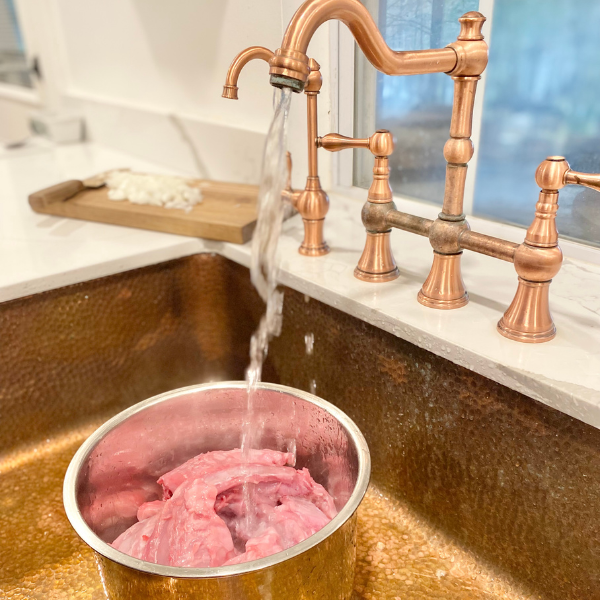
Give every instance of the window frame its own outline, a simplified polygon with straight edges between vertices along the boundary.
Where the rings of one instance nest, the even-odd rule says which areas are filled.
[[[32,87],[28,87],[10,83],[0,82],[0,98],[31,106],[39,106],[40,102],[40,95],[37,89],[35,80],[33,78],[32,83]],[[29,49],[29,45],[28,40],[33,37],[31,31],[27,31],[25,25],[26,21],[23,17],[23,12],[20,0],[14,0],[14,6],[20,34],[25,42],[25,56],[28,63],[32,61],[32,54]]]
[[[342,24],[334,20],[330,26],[330,39],[332,90],[332,122],[333,130],[348,136],[354,136],[355,60],[355,52],[360,52],[350,31]],[[469,165],[465,187],[464,212],[469,222],[477,232],[505,239],[519,243],[523,241],[526,228],[473,215],[475,184],[487,73],[486,68],[478,85],[474,108],[472,138],[475,151]],[[332,162],[332,174],[333,192],[342,195],[364,200],[366,196],[366,190],[353,185],[353,154],[356,150],[352,152],[340,152],[334,154]],[[559,232],[559,244],[567,257],[600,265],[600,248],[561,237]],[[417,210],[415,214],[422,216],[436,215],[441,206],[394,192],[394,199],[401,208]],[[494,4],[495,0],[479,0],[479,11],[486,16],[487,20],[484,26],[484,36],[490,45]],[[537,198],[531,197],[532,218]],[[540,156],[540,162],[546,157]]]
[[[37,0],[13,0],[21,33],[25,44],[25,54],[30,63],[36,56],[40,62],[42,77],[41,82],[37,77],[33,77],[33,87],[29,88],[8,84],[0,84],[0,98],[11,100],[23,104],[50,110],[58,109],[61,105],[67,82],[65,51],[61,30],[57,4],[56,0],[48,0],[44,3]]]

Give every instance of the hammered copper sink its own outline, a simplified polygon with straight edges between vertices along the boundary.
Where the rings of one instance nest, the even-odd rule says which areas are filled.
[[[390,600],[541,598],[555,600],[600,600],[600,431],[325,305],[286,288],[283,333],[272,345],[263,379],[309,390],[339,406],[357,423],[367,438],[372,456],[372,486],[358,514],[358,568],[355,580],[355,598]],[[132,404],[167,390],[199,382],[242,379],[247,358],[249,337],[263,309],[250,285],[247,270],[218,256],[203,254],[0,304],[0,512],[0,598],[105,599],[92,551],[79,540],[67,521],[62,507],[61,490],[65,469],[78,446],[101,422]],[[314,334],[314,353],[305,353],[305,334]]]

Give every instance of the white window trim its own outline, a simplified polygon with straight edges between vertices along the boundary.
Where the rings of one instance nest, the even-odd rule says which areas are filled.
[[[17,102],[35,107],[39,106],[41,102],[39,94],[35,89],[11,84],[0,83],[0,98]]]
[[[43,107],[48,110],[56,110],[62,107],[67,80],[65,50],[58,12],[59,8],[57,0],[15,0],[15,7],[22,35],[24,40],[27,59],[31,63],[36,56],[40,63],[42,79],[33,78],[34,88],[21,88],[17,86],[5,86],[12,89],[0,89],[0,95]],[[28,94],[16,94],[17,90],[25,90]]]
[[[354,132],[354,61],[356,44],[349,30],[343,24],[333,20],[330,25],[330,33],[332,108],[332,130],[351,137]],[[483,74],[478,86],[474,109],[472,138],[475,148],[474,156],[470,162],[465,189],[464,211],[473,229],[480,233],[501,238],[518,243],[523,241],[526,228],[499,222],[473,215],[473,205],[474,189],[486,78],[487,69]],[[340,152],[334,154],[332,165],[333,192],[345,196],[361,200],[366,200],[366,190],[353,185],[353,152]],[[593,263],[600,264],[600,248],[560,237],[559,244],[566,258]],[[394,194],[394,199],[400,209],[410,211],[419,216],[435,218],[441,207],[437,205],[406,196]],[[480,0],[479,9],[486,17],[486,38],[489,44],[493,14],[494,0]],[[531,197],[532,218],[537,197]]]
[[[36,89],[34,80],[33,87],[27,87],[15,84],[0,83],[0,98],[22,104],[35,107],[39,106],[41,102],[39,91]],[[23,0],[16,0],[15,7],[20,33],[25,41],[26,58],[29,65],[31,64],[32,54],[30,51],[28,40],[32,39],[34,35],[30,29],[27,16],[24,13],[22,4]]]

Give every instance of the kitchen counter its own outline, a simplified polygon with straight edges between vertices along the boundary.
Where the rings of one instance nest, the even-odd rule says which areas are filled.
[[[522,344],[505,339],[496,332],[496,323],[510,302],[518,282],[512,264],[467,252],[463,259],[463,275],[471,300],[466,307],[452,311],[431,310],[420,305],[415,298],[430,269],[432,252],[427,239],[394,230],[391,244],[401,273],[400,279],[385,284],[370,284],[356,280],[352,275],[366,237],[360,221],[360,201],[331,193],[331,207],[326,224],[326,237],[333,251],[324,258],[305,258],[296,252],[302,238],[302,224],[298,215],[285,223],[281,244],[281,283],[364,320],[428,350],[594,426],[600,429],[600,266],[573,258],[578,252],[565,245],[565,263],[551,287],[551,307],[559,334],[552,342],[536,345]],[[0,301],[6,301],[67,285],[202,252],[214,252],[249,267],[250,245],[238,245],[33,214],[26,198],[32,192],[68,179],[86,177],[112,168],[127,167],[140,171],[174,173],[168,169],[95,144],[56,147],[40,142],[25,147],[0,153]],[[398,208],[434,219],[439,208],[401,199]],[[521,242],[523,231],[509,226],[488,224],[486,233]],[[479,219],[469,219],[474,229],[481,230]]]

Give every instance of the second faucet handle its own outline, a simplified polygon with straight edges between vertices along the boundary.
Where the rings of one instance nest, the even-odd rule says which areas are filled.
[[[394,148],[393,135],[387,130],[379,130],[368,138],[354,138],[345,136],[335,133],[331,133],[317,139],[317,146],[329,151],[334,152],[350,148],[367,148],[376,156],[390,156],[393,152]]]
[[[561,156],[550,156],[539,165],[536,171],[535,178],[538,185],[542,190],[551,191],[557,191],[568,185],[581,185],[600,192],[600,174],[588,173],[583,173],[572,170],[567,160]]]
[[[596,174],[582,173],[570,170],[565,174],[565,184],[575,184],[583,186],[600,192],[600,174]]]

